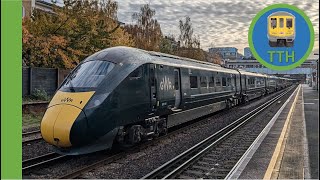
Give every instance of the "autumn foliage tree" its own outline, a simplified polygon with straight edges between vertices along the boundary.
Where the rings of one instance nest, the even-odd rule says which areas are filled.
[[[131,17],[135,20],[135,24],[128,24],[121,28],[117,18],[118,4],[113,0],[64,0],[64,7],[53,6],[53,14],[39,10],[34,10],[33,14],[31,19],[23,19],[22,29],[23,37],[22,41],[23,45],[23,63],[27,66],[61,68],[71,69],[86,57],[102,49],[115,46],[130,46],[151,51],[158,51],[184,57],[192,58],[203,61],[211,61],[213,58],[200,48],[200,38],[195,36],[190,17],[186,16],[185,20],[179,20],[178,27],[180,31],[177,42],[173,35],[163,36],[161,28],[159,23],[155,17],[156,11],[146,4],[141,7],[139,12],[134,13]]]
[[[136,20],[136,24],[130,24],[125,26],[126,31],[133,37],[134,41],[135,47],[142,49],[154,51],[159,51],[161,39],[162,39],[162,34],[160,25],[156,19],[154,17],[156,13],[154,9],[151,9],[150,4],[146,4],[141,7],[140,12],[132,14],[132,19]]]
[[[179,20],[179,28],[180,32],[179,37],[179,42],[180,46],[178,50],[173,54],[175,54],[179,56],[190,58],[202,61],[206,61],[206,57],[205,53],[200,47],[200,40],[199,36],[195,36],[193,33],[193,29],[191,21],[191,19],[188,15],[185,19],[185,21],[181,20]]]
[[[31,66],[68,68],[72,68],[86,57],[102,49],[118,45],[133,46],[133,42],[129,34],[119,27],[119,24],[117,20],[117,14],[118,6],[116,2],[111,0],[90,1],[84,0],[65,0],[63,7],[54,6],[51,14],[38,10],[34,10],[32,19],[23,19],[23,58],[26,65]]]

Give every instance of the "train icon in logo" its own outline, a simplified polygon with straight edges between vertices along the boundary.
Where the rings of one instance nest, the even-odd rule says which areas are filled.
[[[268,31],[267,35],[269,40],[269,46],[272,47],[293,47],[294,45],[295,33],[295,16],[287,12],[282,11],[278,11],[268,16]]]

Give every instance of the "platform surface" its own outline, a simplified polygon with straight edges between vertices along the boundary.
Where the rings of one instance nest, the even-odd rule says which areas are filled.
[[[318,161],[319,157],[319,126],[318,128],[319,120],[318,112],[319,110],[319,100],[317,91],[306,85],[301,85],[300,89],[289,99],[287,103],[275,118],[275,120],[270,129],[265,135],[261,141],[261,143],[257,145],[248,157],[244,158],[243,162],[248,161],[245,163],[240,164],[238,170],[240,172],[234,172],[238,175],[231,176],[231,178],[248,179],[319,179],[319,165]]]
[[[307,85],[302,85],[303,89],[304,107],[305,118],[306,124],[306,129],[308,144],[309,153],[310,173],[312,179],[319,179],[319,96],[318,91],[314,90],[310,87]]]

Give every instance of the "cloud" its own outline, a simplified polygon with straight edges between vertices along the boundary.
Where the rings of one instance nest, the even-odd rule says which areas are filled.
[[[118,12],[118,17],[120,21],[127,23],[133,23],[131,16],[133,12],[138,12],[143,4],[150,4],[152,8],[156,10],[155,18],[158,20],[162,28],[163,34],[172,34],[178,36],[179,32],[178,23],[179,19],[183,19],[187,16],[190,16],[194,29],[194,34],[199,35],[202,48],[206,51],[212,44],[215,46],[233,46],[238,48],[242,52],[244,47],[248,47],[247,34],[251,21],[260,10],[269,5],[279,3],[278,1],[274,0],[263,1],[259,0],[166,0],[162,1],[158,0],[138,0],[134,1],[128,0],[119,0],[118,3],[119,7]],[[319,1],[313,0],[304,1],[298,0],[283,0],[282,3],[286,3],[294,5],[303,10],[310,18],[314,27],[315,33],[315,50],[319,50]]]

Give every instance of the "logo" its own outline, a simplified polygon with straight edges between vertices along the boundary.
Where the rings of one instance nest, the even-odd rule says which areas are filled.
[[[63,103],[72,102],[73,100],[74,99],[68,97],[66,98],[61,99],[62,104]]]
[[[166,91],[175,89],[174,88],[174,87],[171,82],[169,78],[165,76],[161,81],[160,84],[160,90],[165,90]]]
[[[255,58],[262,64],[268,68],[275,70],[290,70],[302,64],[309,56],[312,51],[314,43],[314,30],[311,22],[307,15],[300,9],[294,6],[286,4],[276,4],[267,7],[258,13],[254,18],[250,26],[248,38],[250,48]]]

